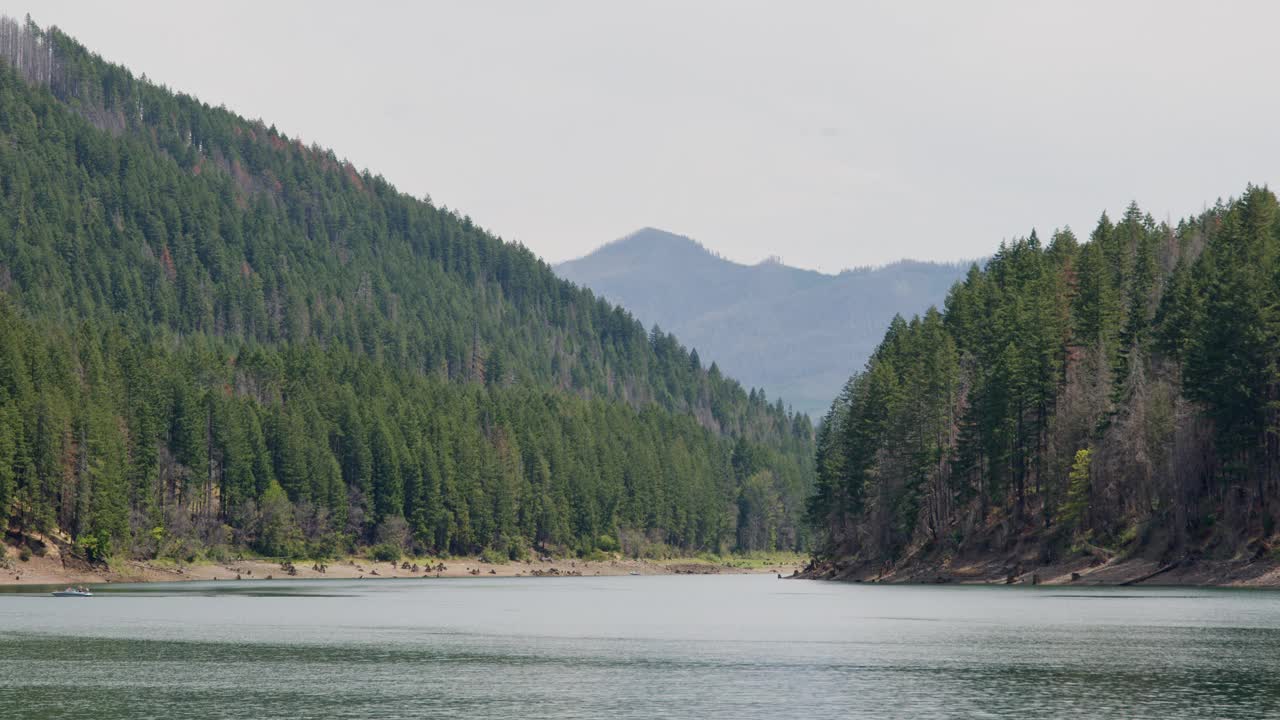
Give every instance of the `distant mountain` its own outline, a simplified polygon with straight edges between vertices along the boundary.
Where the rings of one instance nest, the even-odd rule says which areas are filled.
[[[941,303],[952,284],[961,279],[969,263],[943,264],[904,260],[884,267],[847,270],[835,275],[789,267],[773,259],[749,266],[723,259],[690,238],[647,227],[601,247],[585,257],[555,265],[556,273],[626,307],[645,324],[656,324],[698,350],[704,363],[716,362],[726,373],[792,403],[796,409],[816,416],[824,412],[852,371],[861,368],[895,314],[909,316]]]

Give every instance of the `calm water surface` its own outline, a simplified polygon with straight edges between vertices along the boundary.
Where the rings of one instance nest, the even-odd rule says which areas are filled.
[[[268,581],[106,586],[92,599],[57,599],[28,592],[0,592],[0,717],[41,718],[716,718],[1280,718],[1280,593],[1261,591],[867,586],[778,580],[770,576],[673,577],[458,579],[358,581]]]

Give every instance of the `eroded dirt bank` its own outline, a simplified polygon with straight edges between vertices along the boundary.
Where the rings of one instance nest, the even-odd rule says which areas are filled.
[[[865,564],[816,563],[805,568],[797,577],[846,581],[896,583],[1025,584],[1100,586],[1156,585],[1244,587],[1280,587],[1280,561],[1269,559],[1247,560],[1210,560],[1191,558],[1161,561],[1156,559],[1081,557],[1056,563],[1036,564],[1009,558],[945,561],[923,561],[892,567],[877,567]]]

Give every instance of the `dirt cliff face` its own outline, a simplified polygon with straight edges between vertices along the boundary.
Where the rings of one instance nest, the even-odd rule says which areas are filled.
[[[1174,560],[1139,557],[1115,558],[1099,553],[1084,552],[1073,557],[1051,562],[1040,562],[1033,554],[963,558],[922,557],[894,566],[825,561],[812,563],[796,575],[801,578],[852,582],[922,584],[992,584],[1105,586],[1154,585],[1280,587],[1280,561],[1271,558],[1222,560],[1183,558]]]

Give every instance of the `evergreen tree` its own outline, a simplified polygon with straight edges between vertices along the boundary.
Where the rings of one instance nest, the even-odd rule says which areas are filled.
[[[594,551],[603,537],[638,536],[688,552],[736,548],[733,518],[761,530],[740,536],[751,547],[806,548],[803,500],[812,487],[813,427],[758,391],[743,388],[658,328],[650,332],[626,312],[560,279],[530,251],[482,230],[469,218],[400,193],[384,180],[265,126],[133,77],[60,33],[0,20],[0,35],[51,50],[49,68],[15,67],[12,43],[0,47],[0,502],[15,533],[66,531],[95,555],[184,556],[231,540],[271,555],[349,551],[387,537],[419,553]]]

